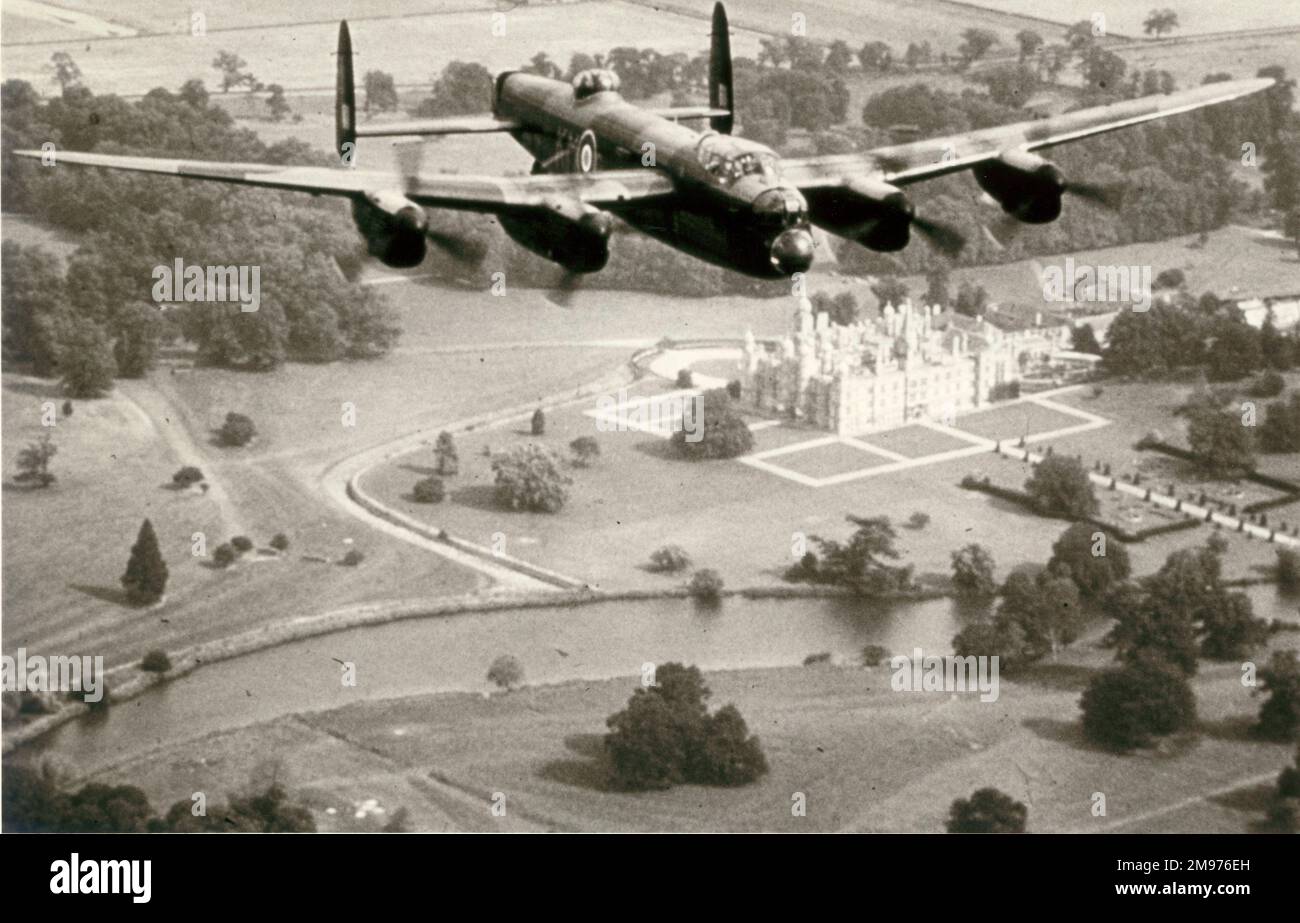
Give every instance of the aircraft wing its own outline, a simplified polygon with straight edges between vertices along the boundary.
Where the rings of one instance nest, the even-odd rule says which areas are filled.
[[[359,137],[408,136],[428,136],[506,132],[517,130],[524,126],[512,120],[498,119],[490,115],[471,115],[466,116],[387,122],[377,122],[357,127],[355,134]]]
[[[55,162],[155,174],[322,195],[354,197],[377,191],[396,191],[424,206],[493,213],[547,205],[556,196],[568,196],[599,207],[611,207],[625,202],[672,194],[676,188],[671,178],[660,171],[648,169],[598,171],[582,174],[545,174],[517,177],[427,173],[405,176],[395,171],[368,171],[359,169],[182,160],[121,155],[56,151]],[[16,155],[38,160],[48,155],[41,151],[15,151]]]
[[[1012,149],[1035,151],[1233,100],[1266,89],[1275,83],[1270,77],[1214,83],[1165,95],[1149,96],[1061,114],[1057,116],[887,147],[859,154],[790,159],[781,163],[785,179],[801,188],[819,188],[840,185],[848,180],[869,177],[900,186],[964,170]]]

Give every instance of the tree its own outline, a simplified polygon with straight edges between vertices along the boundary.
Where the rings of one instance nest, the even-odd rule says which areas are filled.
[[[902,556],[896,547],[897,533],[887,517],[861,517],[850,515],[845,518],[857,528],[847,543],[811,536],[820,551],[820,563],[810,576],[817,582],[848,587],[860,595],[874,595],[904,591],[912,585],[912,570],[910,566],[893,566],[886,564],[885,560],[896,560]]]
[[[251,75],[245,73],[243,69],[247,67],[247,62],[236,54],[225,51],[219,51],[212,63],[212,67],[220,71],[222,92],[227,94],[231,88],[238,86],[251,80]]]
[[[1227,477],[1238,471],[1252,471],[1255,466],[1253,433],[1236,413],[1197,408],[1190,412],[1187,427],[1187,436],[1190,449],[1196,455],[1196,463],[1205,473],[1214,477]]]
[[[563,71],[549,57],[545,52],[539,52],[530,59],[529,63],[520,68],[520,72],[533,74],[554,79],[562,79]]]
[[[863,70],[887,71],[892,63],[892,50],[887,43],[879,41],[872,41],[864,44],[858,52],[858,60]]]
[[[459,466],[458,452],[452,434],[443,430],[437,438],[434,451],[435,455],[437,473],[444,477],[457,475]]]
[[[1099,509],[1091,480],[1078,460],[1060,455],[1050,455],[1037,464],[1025,487],[1035,506],[1041,513],[1078,519],[1094,515]]]
[[[1194,694],[1185,674],[1175,666],[1158,659],[1145,659],[1098,675],[1090,682],[1081,699],[1084,732],[1093,741],[1119,751],[1125,751],[1149,745],[1154,737],[1167,735],[1192,726],[1196,719],[1196,706]]]
[[[277,533],[270,541],[270,547],[278,552],[282,553],[289,548],[290,542],[287,536],[283,533]]]
[[[214,549],[213,556],[214,563],[221,568],[225,568],[234,563],[238,556],[232,545],[228,543],[224,543]]]
[[[1259,670],[1260,689],[1269,695],[1261,707],[1256,728],[1262,736],[1275,740],[1293,740],[1300,734],[1300,663],[1294,650],[1273,652],[1267,665]]]
[[[1086,523],[1075,523],[1066,529],[1052,547],[1053,554],[1047,565],[1049,571],[1070,577],[1084,597],[1094,600],[1101,600],[1114,585],[1127,579],[1132,571],[1127,549],[1114,537]]]
[[[724,388],[704,391],[696,405],[696,430],[689,434],[685,426],[672,434],[671,441],[679,456],[691,460],[722,459],[737,457],[751,451],[754,437]],[[703,431],[699,432],[700,423]]]
[[[1078,590],[1070,579],[1057,576],[1046,568],[1033,575],[1023,570],[1012,573],[1003,584],[995,624],[1004,638],[1021,638],[1020,647],[1006,652],[1014,662],[1020,663],[1036,661],[1049,654],[1055,655],[1061,647],[1075,641],[1083,624]]]
[[[599,444],[595,438],[590,436],[585,436],[574,439],[569,446],[574,456],[574,464],[579,467],[589,467],[600,455],[600,449]]]
[[[487,675],[488,680],[500,688],[508,691],[522,681],[524,675],[522,666],[516,658],[510,655],[501,655],[494,660],[489,669]]]
[[[961,68],[967,67],[984,56],[999,40],[996,34],[989,30],[977,28],[968,28],[962,32],[962,42],[958,48],[958,52]]]
[[[677,388],[682,389],[688,389],[693,387],[693,376],[691,370],[687,368],[683,368],[678,370],[675,383]]]
[[[540,437],[544,435],[546,423],[545,416],[541,408],[537,408],[531,418],[531,435]]]
[[[229,411],[219,432],[219,438],[223,445],[234,447],[241,447],[248,444],[256,434],[256,430],[252,420],[246,415]]]
[[[1143,23],[1144,33],[1149,35],[1153,34],[1158,38],[1167,32],[1171,32],[1179,26],[1178,15],[1174,10],[1167,8],[1151,10]]]
[[[1086,323],[1078,322],[1071,330],[1071,350],[1076,352],[1102,355],[1102,348],[1097,339],[1094,329]]]
[[[727,705],[711,716],[705,701],[711,694],[698,669],[668,662],[657,669],[654,683],[637,689],[622,710],[609,717],[604,744],[611,763],[613,784],[628,790],[662,789],[683,783],[726,786],[746,785],[767,772],[768,766],[757,737],[750,735],[746,724],[735,706]]]
[[[440,75],[435,79],[432,96],[421,102],[416,111],[416,115],[423,117],[476,114],[491,111],[493,95],[493,76],[482,64],[453,61],[446,65]]]
[[[149,519],[145,519],[139,531],[137,539],[131,550],[126,570],[120,581],[132,602],[142,605],[155,603],[163,597],[168,577],[168,570],[161,554],[156,534]]]
[[[431,476],[418,480],[413,487],[413,496],[416,502],[425,503],[440,503],[445,497],[445,485],[441,478]]]
[[[558,512],[568,500],[568,487],[573,481],[562,471],[559,458],[549,449],[531,443],[514,447],[492,459],[498,502],[511,509],[539,512]]]
[[[1297,255],[1300,256],[1300,203],[1288,210],[1285,217],[1283,229],[1286,236],[1290,238],[1296,245]]]
[[[82,399],[100,397],[112,388],[114,376],[117,370],[111,344],[102,327],[94,323],[83,323],[72,328],[62,337],[58,355],[58,361],[62,376],[62,387],[69,396]]]
[[[1015,37],[1017,43],[1020,63],[1024,63],[1038,51],[1044,44],[1044,38],[1038,33],[1031,30],[1020,30]]]
[[[932,306],[946,307],[950,304],[951,298],[950,276],[947,268],[941,265],[936,265],[927,272],[927,290],[925,298],[926,303]]]
[[[724,584],[719,574],[714,570],[706,568],[698,570],[693,574],[688,587],[691,596],[699,601],[707,603],[717,603],[720,599]]]
[[[1213,342],[1207,353],[1207,377],[1212,381],[1236,381],[1257,371],[1263,363],[1259,331],[1239,319],[1227,320],[1220,319],[1212,326]]]
[[[907,283],[895,276],[883,276],[872,287],[872,292],[881,306],[890,305],[898,307],[908,300],[909,290]]]
[[[198,467],[192,466],[184,466],[173,474],[173,484],[179,488],[184,489],[189,487],[204,480],[204,476],[202,472]]]
[[[653,552],[650,557],[650,569],[657,573],[675,573],[686,569],[691,563],[691,559],[685,550],[675,545],[666,545]]]
[[[984,788],[974,792],[969,799],[956,799],[951,805],[946,828],[948,833],[1025,833],[1028,810],[1023,803],[994,788]]]
[[[1271,402],[1267,405],[1264,424],[1261,429],[1260,442],[1262,450],[1269,453],[1300,452],[1300,390],[1291,394],[1288,400]]]
[[[266,102],[272,121],[279,122],[292,111],[290,106],[286,99],[284,89],[279,83],[272,83],[265,88],[268,94]]]
[[[50,434],[44,433],[38,442],[28,444],[19,454],[17,461],[19,472],[14,478],[17,483],[30,483],[39,488],[48,487],[56,481],[56,476],[49,471],[49,464],[57,452],[57,446],[53,443]]]
[[[399,104],[399,99],[393,76],[388,73],[378,70],[371,70],[366,72],[363,78],[363,83],[365,98],[364,107],[365,113],[390,111],[397,109]]]
[[[996,595],[997,587],[994,578],[994,561],[990,552],[979,544],[971,543],[952,553],[953,583],[959,596],[969,599],[984,599]]]
[[[1275,572],[1279,588],[1288,593],[1293,593],[1300,589],[1300,553],[1293,549],[1278,547],[1276,551],[1277,562]]]
[[[68,53],[60,51],[52,54],[50,66],[54,73],[53,80],[59,84],[62,94],[66,96],[69,90],[81,86],[82,74],[79,67]]]
[[[1086,88],[1100,94],[1109,95],[1117,94],[1122,84],[1127,65],[1123,58],[1113,52],[1096,45],[1091,45],[1083,52],[1078,66]]]
[[[1255,616],[1251,599],[1245,593],[1220,591],[1216,595],[1215,603],[1204,608],[1201,623],[1201,655],[1210,659],[1221,661],[1240,661],[1254,649],[1266,642],[1268,635],[1268,623]]]

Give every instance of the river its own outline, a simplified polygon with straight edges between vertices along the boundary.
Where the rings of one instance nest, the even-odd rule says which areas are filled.
[[[210,665],[110,709],[108,713],[68,723],[30,745],[34,751],[58,754],[84,772],[117,762],[142,750],[295,713],[336,708],[356,701],[455,691],[486,692],[492,688],[484,674],[498,655],[511,654],[522,663],[526,684],[546,684],[585,679],[594,680],[638,674],[644,663],[684,662],[708,670],[791,666],[821,651],[855,662],[865,645],[876,644],[891,653],[950,653],[950,640],[970,614],[948,599],[890,605],[852,600],[731,598],[712,609],[687,600],[619,602],[414,619],[308,639]],[[1258,615],[1297,620],[1296,602],[1282,599],[1270,585],[1248,589]],[[355,664],[356,686],[343,686],[339,661]]]

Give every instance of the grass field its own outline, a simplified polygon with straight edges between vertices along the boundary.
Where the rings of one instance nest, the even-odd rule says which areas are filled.
[[[1178,14],[1180,26],[1166,37],[1190,36],[1214,32],[1269,28],[1300,25],[1300,15],[1294,7],[1287,4],[1225,4],[1217,0],[1178,0],[1168,6]],[[1067,25],[1082,20],[1090,20],[1095,13],[1105,13],[1107,31],[1112,34],[1138,38],[1144,37],[1143,25],[1150,8],[1144,5],[1111,2],[1099,3],[1094,0],[1056,0],[1049,4],[1027,0],[970,0],[970,5],[1011,14],[1041,17]]]
[[[1078,724],[1078,697],[1092,672],[1109,663],[1112,653],[1084,643],[1018,681],[1002,680],[997,703],[983,704],[973,695],[895,693],[889,689],[890,669],[825,666],[709,673],[713,706],[734,702],[762,743],[771,771],[755,785],[734,789],[682,786],[666,792],[626,793],[607,789],[601,743],[605,717],[622,707],[636,682],[632,678],[528,688],[491,696],[452,694],[356,704],[334,711],[296,716],[171,747],[122,764],[98,777],[139,785],[163,807],[198,790],[221,793],[237,789],[274,752],[282,780],[311,805],[322,829],[373,829],[403,806],[414,830],[516,830],[941,831],[949,803],[981,787],[994,786],[1029,804],[1029,831],[1127,832],[1150,831],[1246,832],[1263,817],[1261,778],[1272,779],[1290,760],[1294,747],[1254,741],[1247,732],[1259,702],[1242,688],[1235,665],[1205,665],[1195,680],[1200,718],[1199,736],[1174,739],[1155,749],[1119,758],[1084,741]],[[1243,794],[1202,805],[1195,798],[1239,786]],[[494,791],[506,795],[506,818],[494,818],[488,808]],[[792,792],[806,794],[807,817],[791,816]],[[1092,792],[1107,794],[1106,817],[1091,815]],[[357,820],[356,810],[372,798],[385,813]]]

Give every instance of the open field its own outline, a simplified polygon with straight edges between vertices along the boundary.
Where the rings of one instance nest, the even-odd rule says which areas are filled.
[[[1201,736],[1175,739],[1154,750],[1119,758],[1087,743],[1080,734],[1077,700],[1092,671],[1107,665],[1112,654],[1083,642],[1016,682],[1002,679],[999,700],[985,705],[974,695],[901,694],[889,690],[889,667],[825,666],[709,673],[713,706],[734,702],[762,743],[772,770],[756,784],[733,790],[685,786],[665,792],[633,794],[606,788],[600,737],[606,716],[621,708],[636,682],[633,678],[526,688],[492,696],[448,694],[355,704],[335,711],[298,715],[161,749],[96,775],[97,780],[140,784],[156,806],[166,806],[199,790],[221,793],[237,790],[272,752],[287,783],[310,804],[322,829],[374,829],[403,806],[415,830],[759,830],[788,832],[838,830],[939,832],[950,801],[991,785],[1028,804],[1030,831],[1152,831],[1246,832],[1263,817],[1261,799],[1249,793],[1289,763],[1293,746],[1253,741],[1247,732],[1259,703],[1241,686],[1235,665],[1205,665],[1196,679]],[[1240,787],[1243,796],[1214,796],[1214,810],[1190,812],[1184,801]],[[1107,816],[1092,817],[1090,796],[1098,790],[1107,793]],[[506,818],[494,818],[489,810],[493,791],[507,795]],[[791,817],[791,792],[807,795],[807,818]]]
[[[1272,28],[1287,26],[1300,26],[1300,15],[1293,6],[1286,4],[1246,3],[1226,4],[1218,0],[1178,0],[1168,6],[1178,14],[1179,28],[1166,36],[1175,38],[1217,32]],[[1116,2],[1099,3],[1095,0],[1056,0],[1049,4],[1027,0],[968,0],[969,5],[1010,14],[1043,17],[1067,26],[1081,20],[1090,20],[1096,12],[1105,14],[1107,33],[1136,38],[1144,38],[1143,23],[1151,9],[1147,5]]]
[[[441,14],[408,15],[398,19],[366,19],[351,24],[358,72],[380,66],[400,84],[427,83],[452,60],[475,61],[496,72],[521,66],[542,48],[556,61],[567,63],[573,52],[604,53],[613,47],[652,44],[659,52],[696,54],[708,48],[707,30],[695,19],[624,2],[586,3],[559,10],[549,6],[520,6],[507,13],[505,36],[494,35],[492,13],[487,10]],[[300,24],[257,29],[254,40],[245,40],[252,33],[211,31],[199,36],[177,33],[104,40],[70,40],[66,45],[81,69],[85,85],[100,93],[139,94],[158,86],[177,88],[190,78],[199,78],[215,86],[216,74],[210,63],[220,50],[233,50],[247,61],[249,71],[265,84],[278,83],[287,89],[333,89],[338,16]],[[60,45],[5,45],[2,77],[27,79],[37,86],[50,87],[49,58]],[[758,49],[758,35],[738,29],[731,39],[734,55],[753,57]],[[583,29],[572,28],[572,16],[582,16]],[[602,37],[594,46],[591,35]]]

